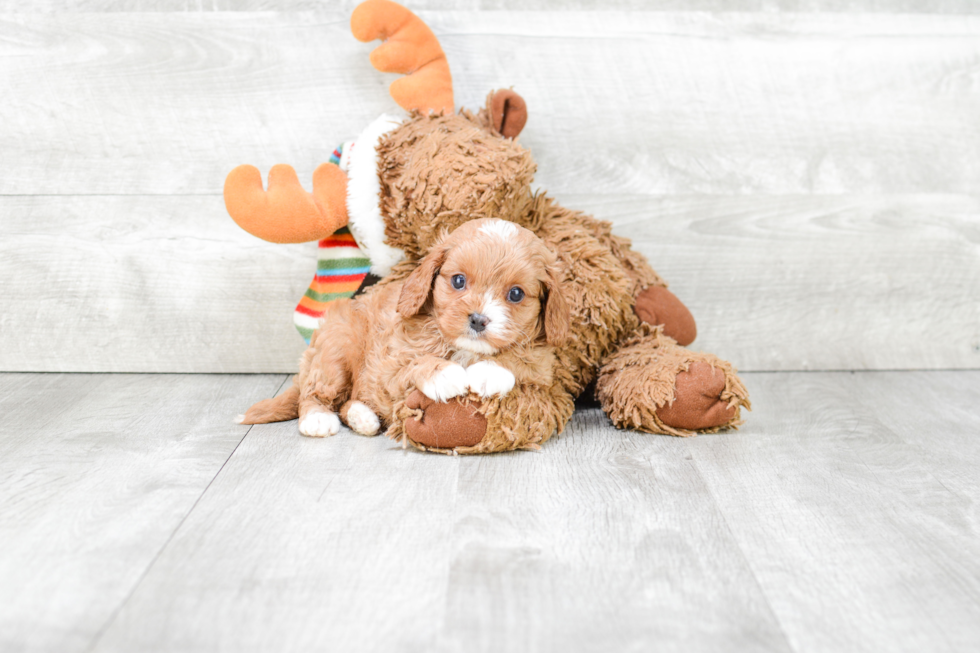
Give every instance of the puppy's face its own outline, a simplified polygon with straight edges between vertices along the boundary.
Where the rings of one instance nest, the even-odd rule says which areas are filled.
[[[521,341],[530,341],[543,334],[551,345],[563,343],[568,326],[568,309],[558,289],[555,257],[532,232],[504,220],[484,219],[467,222],[434,247],[405,283],[399,303],[399,311],[404,315],[418,313],[426,304],[444,338],[456,348],[486,355],[493,355]]]

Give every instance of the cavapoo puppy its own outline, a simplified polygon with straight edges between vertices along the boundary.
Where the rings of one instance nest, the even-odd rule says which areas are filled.
[[[472,392],[484,398],[508,393],[516,383],[551,385],[554,360],[553,348],[564,343],[569,327],[569,309],[559,290],[556,257],[533,232],[501,219],[481,219],[467,222],[435,244],[405,281],[380,286],[355,299],[331,301],[301,361],[300,370],[287,393],[255,404],[238,422],[252,424],[299,418],[300,433],[319,438],[337,433],[342,421],[359,434],[374,436],[391,417],[393,406],[415,387],[432,400],[443,402]]]

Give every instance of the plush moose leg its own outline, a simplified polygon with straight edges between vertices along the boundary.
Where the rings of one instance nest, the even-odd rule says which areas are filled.
[[[660,328],[642,327],[603,363],[597,382],[597,395],[605,411],[616,426],[672,435],[687,436],[700,432],[711,432],[740,424],[740,407],[751,408],[747,392],[731,364],[710,354],[691,351],[681,347]]]
[[[396,412],[404,422],[403,428],[396,429],[397,434],[407,436],[408,441],[423,448],[441,451],[476,446],[482,441],[487,431],[487,419],[480,411],[479,403],[465,399],[454,398],[446,402],[438,402],[427,397],[416,388],[407,398],[403,406],[396,408]]]
[[[671,292],[667,288],[660,286],[651,286],[636,294],[634,310],[641,321],[652,326],[662,325],[664,334],[674,339],[680,346],[687,346],[695,340],[697,333],[696,323],[692,314],[682,302]]]
[[[749,407],[747,393],[731,365],[710,354],[695,353],[683,348],[695,340],[697,333],[695,320],[685,305],[666,288],[666,284],[641,254],[631,249],[629,240],[612,234],[611,225],[587,216],[577,215],[570,217],[608,248],[632,283],[633,311],[642,324],[629,337],[601,360],[602,366],[597,383],[597,395],[616,426],[637,428],[648,432],[690,435],[697,431],[710,431],[738,424],[740,406]]]
[[[597,395],[614,425],[653,433],[686,436],[737,426],[740,422],[740,408],[751,408],[747,392],[731,364],[710,354],[689,351],[664,334],[662,329],[642,325],[634,336],[606,360],[600,371],[597,383]],[[564,428],[574,409],[574,398],[557,384],[550,388],[517,387],[504,398],[482,402],[474,398],[435,402],[416,390],[395,409],[395,418],[388,435],[424,450],[457,454],[486,453],[536,447]]]
[[[696,339],[697,331],[694,317],[680,299],[667,289],[667,284],[649,264],[644,256],[632,248],[629,240],[612,233],[611,224],[586,215],[560,211],[558,220],[571,224],[596,239],[616,261],[618,266],[630,281],[634,312],[641,321],[652,326],[662,326],[665,333],[683,346],[691,344]]]
[[[629,342],[613,356],[601,370],[597,388],[603,407],[617,427],[681,436],[693,435],[697,432],[710,432],[739,425],[740,407],[750,408],[747,392],[730,364],[711,355],[691,352],[679,346],[658,329]],[[470,454],[536,448],[564,427],[574,410],[574,399],[556,385],[542,394],[542,389],[516,388],[503,399],[484,402],[472,399],[454,399],[444,403],[435,402],[416,390],[396,410],[396,418],[387,435],[421,449],[443,453]]]

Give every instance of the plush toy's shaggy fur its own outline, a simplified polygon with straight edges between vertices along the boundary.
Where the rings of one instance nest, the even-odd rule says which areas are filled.
[[[484,110],[454,114],[444,89],[452,85],[441,48],[418,18],[388,0],[369,0],[358,7],[351,21],[359,38],[391,37],[405,57],[401,62],[390,59],[396,49],[383,44],[385,69],[411,73],[430,60],[436,63],[404,87],[413,89],[413,100],[400,102],[412,114],[406,121],[358,141],[361,152],[374,152],[379,205],[369,202],[371,219],[383,221],[384,243],[392,262],[375,292],[406,279],[442,232],[479,218],[498,218],[516,223],[535,233],[557,256],[565,273],[560,286],[571,310],[571,332],[566,345],[556,350],[555,382],[547,387],[519,383],[504,397],[434,401],[417,389],[395,404],[389,435],[421,448],[454,453],[480,453],[538,446],[563,428],[573,411],[573,400],[594,382],[598,399],[616,426],[679,436],[739,425],[741,407],[749,407],[748,395],[732,366],[713,355],[685,350],[697,332],[692,316],[640,254],[631,249],[629,240],[613,235],[610,224],[563,207],[545,194],[530,190],[536,165],[531,155],[516,139],[528,115],[523,100],[512,91],[491,92]],[[336,191],[335,173],[316,172],[312,197],[296,185],[276,186],[271,176],[267,194],[256,169],[242,166],[231,173],[225,187],[228,210],[242,226],[261,237],[278,242],[290,242],[308,230],[310,204],[345,203],[352,227],[363,222],[363,192],[348,185],[345,197]],[[262,208],[278,192],[282,211],[269,211],[259,220],[251,209],[235,215],[250,196]],[[317,221],[333,226],[343,211],[325,207]],[[432,94],[426,94],[426,76],[432,77]],[[318,190],[317,178],[331,181]],[[270,235],[273,222],[279,231]]]

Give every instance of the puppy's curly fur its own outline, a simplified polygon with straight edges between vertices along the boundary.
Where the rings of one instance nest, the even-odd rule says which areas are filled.
[[[373,436],[392,419],[394,407],[415,387],[432,400],[441,402],[472,393],[482,398],[505,395],[517,384],[547,387],[553,384],[554,348],[563,344],[569,331],[569,309],[557,283],[561,276],[554,254],[531,231],[502,219],[479,219],[464,224],[437,241],[405,281],[385,285],[354,299],[331,302],[303,357],[292,387],[280,396],[254,405],[239,421],[250,424],[300,418],[300,432],[316,438],[337,433],[342,419],[355,432]]]

